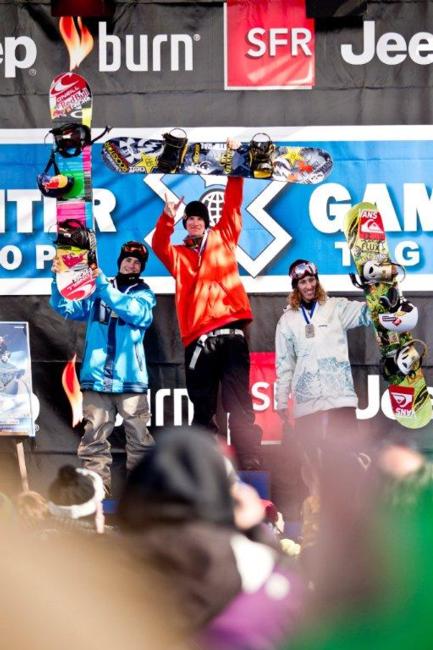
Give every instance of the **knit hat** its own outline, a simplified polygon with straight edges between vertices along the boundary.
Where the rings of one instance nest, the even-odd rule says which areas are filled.
[[[149,254],[147,248],[143,243],[135,241],[128,241],[122,245],[120,253],[117,262],[118,268],[120,269],[121,262],[128,257],[133,257],[139,260],[141,265],[140,274],[144,271],[147,261]]]
[[[303,278],[308,276],[315,277],[318,281],[318,271],[317,267],[314,263],[304,259],[297,259],[290,265],[288,273],[292,281],[292,288],[294,289],[298,286],[298,281]]]
[[[97,506],[103,499],[105,493],[102,478],[95,472],[81,468],[77,469],[70,465],[65,465],[60,468],[57,476],[49,488],[49,496],[48,509],[51,514],[55,516],[76,519],[94,514],[96,512]]]
[[[124,491],[119,503],[117,514],[122,527],[139,530],[145,528],[150,522],[169,523],[179,523],[189,521],[198,521],[233,527],[233,504],[225,462],[211,437],[201,430],[173,430],[166,430],[159,435],[155,445],[133,469],[128,477]]]
[[[209,228],[210,222],[209,214],[207,206],[203,202],[195,200],[197,201],[192,201],[186,205],[183,218],[183,224],[186,229],[186,222],[188,217],[194,216],[202,218],[205,224],[205,228]]]

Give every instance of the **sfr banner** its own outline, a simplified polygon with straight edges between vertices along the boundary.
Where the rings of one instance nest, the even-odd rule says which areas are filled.
[[[275,367],[275,352],[250,352],[250,385],[255,414],[255,422],[263,429],[263,442],[276,442],[282,440],[282,421],[274,407],[274,394],[276,378]]]
[[[273,89],[312,88],[315,80],[315,43],[314,20],[306,18],[305,0],[260,0],[227,0],[225,11],[225,88],[234,90],[245,89]]]

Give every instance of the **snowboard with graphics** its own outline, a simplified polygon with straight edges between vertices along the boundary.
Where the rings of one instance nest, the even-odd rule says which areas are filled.
[[[273,144],[270,140],[253,140],[249,143],[240,143],[234,150],[225,143],[205,142],[188,142],[186,138],[172,138],[171,134],[164,134],[162,140],[150,140],[128,137],[122,137],[111,139],[105,142],[102,151],[103,161],[110,169],[120,173],[134,173],[149,174],[164,173],[234,176],[280,181],[285,183],[316,184],[326,179],[332,170],[333,162],[329,153],[319,148],[298,146],[281,146]]]
[[[61,268],[56,277],[57,286],[62,296],[70,300],[80,300],[89,296],[95,290],[95,282],[91,269],[96,267],[96,241],[93,227],[91,140],[90,131],[92,115],[92,96],[91,91],[85,79],[73,72],[59,74],[52,82],[49,93],[49,103],[53,127],[51,132],[54,138],[53,151],[52,155],[57,175],[53,177],[47,177],[45,185],[47,192],[52,191],[57,200],[57,226],[56,253]],[[65,185],[66,191],[62,193],[61,184]]]
[[[363,289],[375,330],[377,342],[380,350],[383,378],[387,380],[392,409],[398,422],[403,426],[412,429],[419,428],[428,424],[432,416],[432,405],[421,366],[423,357],[427,349],[425,344],[412,336],[411,331],[416,324],[418,312],[415,306],[404,298],[399,288],[399,275],[403,272],[403,268],[391,261],[381,216],[375,204],[365,202],[355,205],[345,216],[343,229],[359,276],[357,281],[352,273],[352,282]]]

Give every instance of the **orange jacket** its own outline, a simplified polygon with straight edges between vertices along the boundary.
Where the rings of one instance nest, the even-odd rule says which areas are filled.
[[[182,342],[186,346],[203,334],[238,320],[252,320],[252,314],[248,298],[240,279],[235,253],[242,226],[241,212],[243,179],[239,178],[229,178],[226,187],[221,218],[216,226],[208,231],[206,246],[201,255],[183,244],[171,245],[170,239],[174,229],[174,219],[163,212],[157,223],[152,242],[153,250],[176,280],[176,307]]]

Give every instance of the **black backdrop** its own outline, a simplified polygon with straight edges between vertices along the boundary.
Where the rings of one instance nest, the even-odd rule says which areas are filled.
[[[362,52],[363,18],[353,18],[319,22],[316,32],[316,82],[313,90],[269,91],[224,91],[223,2],[154,2],[141,0],[132,2],[116,2],[113,19],[104,22],[107,33],[118,37],[122,44],[122,61],[119,71],[100,72],[99,42],[80,66],[80,71],[89,81],[95,100],[94,124],[135,127],[181,124],[185,126],[246,126],[386,124],[431,124],[432,76],[431,65],[418,65],[409,56],[399,65],[386,65],[376,55],[367,65],[351,65],[343,60],[340,50],[342,43],[352,43],[355,54]],[[16,77],[2,79],[2,103],[0,128],[44,128],[50,126],[46,106],[47,90],[54,75],[68,68],[69,58],[58,28],[59,19],[51,17],[49,3],[13,2],[1,0],[0,44],[8,36],[25,35],[33,39],[37,47],[37,59],[29,69],[17,70]],[[125,65],[125,35],[134,36],[136,62],[139,34],[146,34],[150,41],[155,34],[198,34],[200,39],[193,42],[193,71],[184,71],[181,55],[179,71],[170,71],[169,48],[162,49],[161,71],[129,71]],[[384,33],[395,32],[404,37],[406,44],[417,32],[428,32],[433,24],[433,4],[424,0],[396,1],[390,2],[369,0],[365,20],[374,22],[376,42]],[[98,33],[98,20],[85,21],[95,37]],[[149,50],[149,68],[153,64]]]

